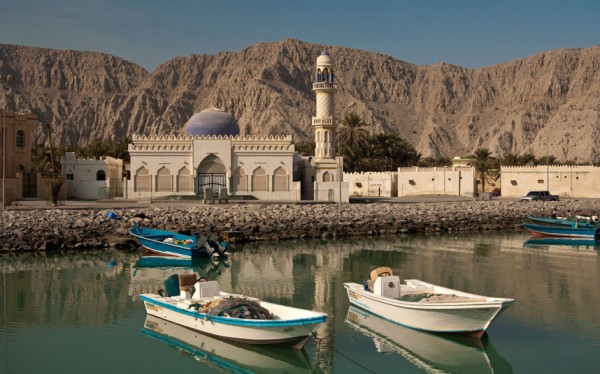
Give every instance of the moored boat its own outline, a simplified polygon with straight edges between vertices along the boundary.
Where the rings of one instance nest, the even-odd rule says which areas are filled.
[[[129,233],[136,238],[142,247],[149,251],[159,255],[189,258],[209,258],[215,256],[228,257],[228,252],[226,246],[215,237],[209,238],[200,234],[194,235],[189,235],[157,229],[147,228],[141,228],[134,221],[134,227],[129,230]]]
[[[526,221],[523,221],[523,226],[535,237],[559,237],[582,238],[589,238],[593,239],[598,237],[598,225],[593,226],[589,225],[575,227],[564,225],[557,225],[537,224]]]
[[[515,299],[483,296],[443,287],[414,279],[407,279],[402,285],[398,276],[392,274],[392,270],[388,266],[372,270],[371,279],[363,285],[350,282],[344,284],[350,303],[356,306],[395,323],[408,327],[420,330],[439,333],[459,333],[477,338],[481,338],[492,322],[509,306],[513,303]]]
[[[589,218],[579,218],[575,216],[572,217],[560,218],[542,217],[538,216],[528,215],[525,222],[538,225],[556,226],[561,227],[565,226],[573,228],[585,227],[594,228],[596,224],[591,217]]]
[[[243,343],[260,345],[264,344],[277,345],[300,349],[326,320],[327,314],[268,302],[248,296],[223,292],[216,281],[198,280],[195,274],[179,275],[175,274],[165,281],[165,290],[164,294],[141,294],[147,314],[152,315],[214,337]]]

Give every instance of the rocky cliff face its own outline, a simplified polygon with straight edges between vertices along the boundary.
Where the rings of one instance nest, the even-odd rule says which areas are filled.
[[[561,160],[600,161],[600,47],[557,50],[481,69],[468,69],[443,63],[426,66],[418,66],[381,54],[341,47],[316,45],[289,39],[273,43],[257,44],[237,52],[222,52],[216,55],[192,55],[167,61],[150,74],[140,66],[103,53],[54,50],[22,46],[0,45],[0,75],[13,74],[14,80],[9,88],[4,81],[1,90],[7,93],[8,110],[37,112],[40,121],[54,125],[53,141],[63,144],[84,145],[93,138],[113,139],[134,134],[180,133],[191,114],[213,106],[223,108],[237,119],[243,134],[293,134],[296,141],[312,139],[311,118],[315,111],[314,94],[311,90],[316,57],[326,48],[335,59],[337,79],[336,110],[338,118],[353,110],[370,124],[372,132],[396,131],[425,156],[447,156],[466,155],[483,146],[497,155],[531,152],[537,156],[552,155]],[[40,132],[35,141],[46,141],[46,135]]]

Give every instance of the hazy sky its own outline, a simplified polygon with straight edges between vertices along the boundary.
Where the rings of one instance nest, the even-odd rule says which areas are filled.
[[[53,48],[106,52],[139,64],[151,71],[158,65],[174,57],[195,54],[214,54],[220,51],[237,51],[260,42],[272,42],[287,38],[295,38],[306,42],[347,47],[383,53],[414,64],[430,64],[442,61],[470,68],[492,65],[552,49],[589,47],[600,44],[600,0],[573,0],[567,1],[541,0],[479,0],[475,1],[445,0],[361,0],[311,1],[307,0],[6,0],[0,7],[0,43]]]

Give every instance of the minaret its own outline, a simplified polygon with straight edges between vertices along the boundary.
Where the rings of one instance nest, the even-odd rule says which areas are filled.
[[[323,51],[316,61],[316,80],[313,84],[313,90],[316,94],[316,114],[312,119],[312,125],[314,130],[315,142],[315,157],[317,160],[322,158],[331,159],[335,159],[335,148],[336,144],[334,108],[334,96],[336,89],[334,82],[334,77],[333,66],[334,62],[327,51]]]

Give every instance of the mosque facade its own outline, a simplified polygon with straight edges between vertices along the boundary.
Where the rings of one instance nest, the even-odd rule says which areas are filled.
[[[310,157],[301,156],[295,150],[291,135],[279,136],[251,136],[241,135],[238,123],[231,115],[217,108],[210,108],[193,115],[184,126],[184,135],[171,135],[157,136],[133,135],[132,142],[129,146],[130,162],[130,177],[124,188],[126,198],[150,199],[157,198],[194,196],[205,199],[215,196],[215,200],[229,199],[234,200],[295,201],[306,200],[336,202],[349,202],[348,183],[343,181],[343,158],[335,156],[336,124],[333,105],[336,88],[334,81],[334,61],[325,50],[317,59],[315,79],[313,90],[316,95],[316,112],[312,119],[312,127],[314,131],[315,155]]]

